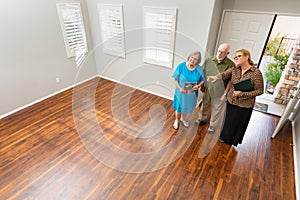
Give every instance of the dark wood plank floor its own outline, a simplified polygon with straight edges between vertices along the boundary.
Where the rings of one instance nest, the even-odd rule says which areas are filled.
[[[295,190],[291,127],[289,122],[274,140],[270,139],[273,131],[279,120],[277,117],[254,111],[242,145],[232,147],[217,141],[208,155],[203,158],[198,157],[199,152],[205,141],[207,126],[191,126],[188,130],[182,127],[177,131],[172,130],[172,125],[174,118],[170,100],[165,99],[120,85],[104,79],[95,78],[73,89],[68,90],[4,118],[0,122],[0,199],[147,199],[273,199],[295,199]],[[160,159],[151,155],[168,146],[171,148],[162,151]],[[172,158],[174,162],[168,163]]]

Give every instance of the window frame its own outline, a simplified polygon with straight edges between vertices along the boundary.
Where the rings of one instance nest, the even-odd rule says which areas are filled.
[[[80,3],[57,3],[56,6],[57,6],[57,10],[62,32],[66,50],[67,56],[68,58],[73,57],[75,57],[76,63],[78,65],[83,61],[84,57],[84,56],[80,54],[84,54],[88,53],[88,47],[87,42],[86,35],[81,7]],[[72,19],[70,23],[74,26],[76,27],[76,35],[71,38],[70,29],[68,29],[66,23],[65,19],[68,17],[64,16],[69,14],[67,12],[74,14],[75,12],[76,19]],[[75,41],[79,39],[79,42]],[[82,48],[78,48],[79,45]],[[77,58],[81,58],[78,61]]]
[[[174,58],[175,38],[177,18],[177,8],[155,7],[143,7],[143,30],[144,41],[143,39],[144,44],[143,59],[145,63],[153,64],[171,68],[173,67]]]
[[[106,54],[112,55],[123,58],[126,58],[125,39],[124,27],[123,12],[123,5],[119,4],[100,4],[99,2],[98,7],[98,12],[99,22],[101,33],[103,45],[103,52]]]

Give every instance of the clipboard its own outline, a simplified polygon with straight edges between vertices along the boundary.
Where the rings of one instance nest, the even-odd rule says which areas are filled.
[[[198,84],[195,82],[185,82],[184,85],[184,90],[186,90],[188,94],[189,93],[194,93],[195,91],[193,89],[194,86]]]
[[[233,84],[233,86],[236,92],[237,91],[248,92],[253,90],[253,86],[252,82],[250,78],[247,79],[243,80],[242,80],[238,82]]]

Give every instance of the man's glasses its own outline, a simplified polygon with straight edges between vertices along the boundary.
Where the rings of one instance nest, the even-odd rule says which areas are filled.
[[[238,55],[232,58],[237,59],[243,56],[244,55]]]

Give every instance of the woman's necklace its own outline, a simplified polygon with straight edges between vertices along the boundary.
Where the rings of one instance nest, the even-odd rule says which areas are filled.
[[[193,70],[195,69],[195,66],[190,64],[189,62],[187,66],[188,66],[188,69]]]

